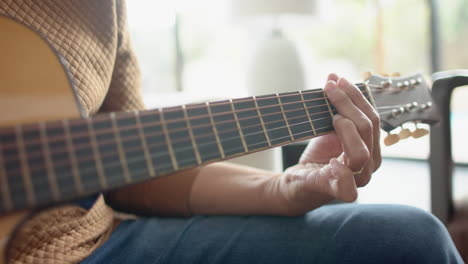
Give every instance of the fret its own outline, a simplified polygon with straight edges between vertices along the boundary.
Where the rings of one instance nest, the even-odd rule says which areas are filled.
[[[304,97],[301,90],[300,92],[299,90],[299,92],[303,106],[307,116],[308,120],[313,131],[313,134],[316,135],[317,135],[317,133],[314,125],[311,118],[311,115],[306,105]]]
[[[166,174],[174,171],[171,155],[170,155],[165,133],[163,131],[159,110],[153,110],[149,111],[145,111],[140,114],[140,120],[143,128],[143,132],[147,146],[149,154],[152,160],[152,165],[157,175]]]
[[[160,111],[161,124],[162,126],[163,132],[168,148],[171,160],[172,165],[174,170],[178,170],[178,165],[174,152],[170,136],[168,132],[168,130],[164,116],[164,115],[163,111]]]
[[[356,85],[363,94],[364,96],[370,103],[375,109],[376,107],[376,105],[373,97],[369,87],[366,83],[358,83],[360,84],[356,84]]]
[[[324,99],[328,107],[328,110],[331,117],[333,120],[333,116],[338,113],[337,112],[336,108],[329,102],[328,98],[325,93],[326,92],[323,92],[324,96]]]
[[[27,194],[26,185],[22,176],[20,156],[17,142],[15,129],[11,128],[3,128],[0,134],[0,141],[6,143],[3,147],[3,168],[5,172],[5,180],[8,184],[12,207],[13,208],[21,208],[28,207],[29,204],[27,198]]]
[[[68,146],[68,138],[63,121],[56,121],[48,123],[44,126],[44,134],[46,135],[47,143],[47,147],[49,151],[51,170],[54,174],[58,191],[61,198],[69,198],[75,196],[78,192],[75,178],[81,179],[79,173],[78,175],[79,170],[75,171],[73,166],[77,164],[72,162],[72,157],[75,153],[70,153],[70,149]],[[54,189],[53,185],[51,189]]]
[[[83,184],[81,178],[81,177],[78,166],[77,157],[76,157],[74,145],[72,140],[70,128],[68,120],[63,120],[63,124],[64,128],[65,136],[67,143],[67,147],[71,163],[72,171],[74,182],[76,189],[79,194],[83,194],[84,192]]]
[[[52,197],[54,201],[58,201],[60,198],[60,194],[58,189],[56,176],[53,164],[47,136],[46,126],[44,122],[40,122],[39,125],[40,138],[42,143],[42,147],[48,179],[50,187],[51,187]]]
[[[295,139],[293,134],[292,134],[290,126],[284,110],[283,105],[281,102],[281,100],[278,94],[279,93],[276,93],[276,97],[278,101],[282,114],[286,124],[286,126],[290,136],[293,140]]]
[[[226,157],[237,155],[245,152],[237,125],[235,121],[234,116],[232,109],[228,100],[222,101],[214,102],[209,104],[209,108],[217,131],[218,136]]]
[[[257,101],[255,96],[253,96],[253,98],[256,110],[260,120],[261,125],[263,129],[264,134],[268,144],[268,146],[272,146],[268,133],[267,134],[266,129],[263,118],[260,111]]]
[[[53,194],[52,187],[49,180],[50,175],[48,175],[46,159],[44,152],[40,131],[40,124],[33,124],[31,125],[26,125],[22,126],[22,136],[24,144],[25,158],[27,165],[28,163],[29,177],[31,180],[31,184],[35,198],[35,204],[42,204],[42,202],[47,202],[53,199]]]
[[[193,131],[188,118],[187,110],[185,105],[182,106],[183,110],[184,118],[186,120],[186,124],[192,145],[193,150],[194,150],[197,162],[197,164],[199,164],[200,165],[202,161],[201,160],[200,154],[195,140],[194,138]]]
[[[240,138],[242,142],[243,147],[245,152],[248,152],[249,150],[246,143],[245,138],[241,129],[237,114],[234,108],[234,105],[232,99],[230,99],[229,102],[230,102],[231,110],[233,113],[234,118],[237,126],[238,131],[240,135]]]
[[[114,134],[117,148],[119,156],[119,160],[122,168],[123,170],[123,175],[126,183],[127,182],[128,183],[132,181],[129,170],[128,165],[123,148],[122,143],[119,132],[115,115],[113,112],[109,114],[112,123],[112,127]]]
[[[70,120],[69,125],[71,140],[73,144],[74,148],[74,153],[76,158],[77,164],[85,193],[92,191],[100,190],[100,180],[98,176],[99,172],[97,163],[94,157],[94,153],[92,145],[90,132],[88,128],[88,121],[85,119],[80,119],[78,120]]]
[[[317,135],[324,133],[329,132],[333,130],[332,121],[332,117],[330,113],[330,109],[329,106],[325,100],[325,98],[323,90],[315,89],[317,90],[307,90],[302,92],[307,112],[308,111]]]
[[[292,140],[291,135],[289,131],[277,97],[274,95],[265,95],[256,97],[260,112],[265,123],[265,126],[272,145],[275,145],[288,142]]]
[[[145,159],[150,176],[153,177],[156,175],[155,170],[152,163],[148,148],[148,144],[145,136],[143,127],[141,122],[140,117],[139,111],[134,112],[140,139],[142,143],[144,154]]]
[[[92,119],[88,118],[84,120],[86,120],[87,121],[87,125],[90,138],[90,141],[97,171],[97,174],[101,188],[105,189],[108,187],[107,184],[105,176],[103,167],[102,160],[99,150],[96,137],[96,134],[93,127]]]
[[[137,125],[137,121],[134,113],[130,112],[122,113],[116,116],[116,120],[117,128],[119,132],[119,136],[124,155],[127,162],[127,167],[131,176],[132,180],[138,180],[145,179],[149,176],[150,172],[148,170],[147,163],[144,152],[144,148]]]
[[[214,133],[221,157],[223,160],[226,156],[220,140],[218,131],[214,121],[213,115],[211,111],[210,104],[208,101],[206,104],[208,116],[209,116],[213,131],[213,133]]]
[[[3,153],[2,146],[1,142],[3,142],[1,135],[0,136],[0,186],[2,202],[3,210],[1,211],[9,211],[13,209],[13,207],[10,189],[7,174],[4,163]]]
[[[33,188],[32,183],[29,167],[29,165],[27,161],[27,157],[24,144],[24,139],[22,133],[22,129],[20,125],[17,125],[15,128],[16,137],[19,155],[21,166],[21,172],[25,186],[26,191],[26,195],[28,203],[31,206],[35,204],[36,200]]]
[[[222,157],[220,150],[220,145],[218,140],[214,132],[215,127],[212,123],[212,120],[208,113],[208,109],[206,104],[193,104],[185,106],[188,118],[188,121],[192,129],[195,142],[199,151],[202,162],[206,162],[221,159]]]
[[[263,149],[269,146],[267,138],[266,130],[264,129],[263,122],[260,115],[255,103],[253,96],[248,98],[244,98],[236,99],[232,100],[233,108],[239,124],[242,135],[249,151],[253,151]]]
[[[300,92],[293,92],[289,93],[285,93],[280,95],[279,99],[283,106],[283,112],[288,123],[292,134],[294,139],[302,139],[309,138],[316,135],[313,126],[312,122],[308,113],[305,106],[304,101]]]
[[[97,116],[91,119],[93,129],[95,133],[94,134],[98,151],[100,154],[100,158],[102,163],[103,171],[103,175],[105,176],[106,182],[108,186],[113,186],[128,182],[125,176],[124,166],[120,163],[121,158],[119,153],[118,144],[114,130],[113,123],[107,114],[102,116]]]
[[[165,125],[167,127],[168,137],[170,140],[169,142],[174,152],[175,157],[177,162],[178,168],[185,168],[192,167],[196,165],[200,164],[196,157],[196,152],[193,146],[194,141],[190,137],[190,132],[188,128],[188,123],[185,117],[184,110],[182,106],[178,106],[176,107],[164,108],[162,114],[164,115]]]

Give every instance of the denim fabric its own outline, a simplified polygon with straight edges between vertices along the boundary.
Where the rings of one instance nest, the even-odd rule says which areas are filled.
[[[121,223],[106,243],[97,249],[84,263],[148,263],[152,264],[167,263],[241,263],[245,264],[254,263],[438,263],[463,263],[444,226],[433,216],[419,209],[400,205],[375,205],[339,204],[324,206],[299,217],[257,216],[196,216],[189,218],[144,218]]]

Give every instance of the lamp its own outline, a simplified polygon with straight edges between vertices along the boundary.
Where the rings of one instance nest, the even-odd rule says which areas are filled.
[[[246,86],[247,90],[250,95],[259,95],[301,90],[306,88],[303,65],[297,48],[293,41],[289,40],[280,28],[280,17],[288,14],[305,15],[311,15],[315,13],[317,8],[317,0],[231,0],[231,13],[234,18],[246,20],[254,20],[260,18],[266,18],[271,20],[270,26],[256,43],[247,64],[246,81]],[[275,171],[282,171],[282,166],[281,157],[282,153],[280,148],[277,148],[260,152],[236,159],[235,162]],[[258,36],[253,36],[253,40]]]
[[[251,20],[265,18],[271,20],[271,25],[255,44],[247,65],[246,84],[248,92],[252,95],[302,90],[306,86],[305,82],[303,64],[297,48],[293,41],[287,38],[281,29],[280,20],[282,16],[290,14],[301,15],[312,15],[316,13],[317,5],[317,0],[232,0],[231,4],[233,17]]]

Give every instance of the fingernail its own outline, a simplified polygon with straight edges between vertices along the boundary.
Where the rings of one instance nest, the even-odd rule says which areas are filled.
[[[328,92],[332,93],[336,92],[337,86],[335,82],[333,81],[328,81],[325,87],[325,90]]]
[[[348,86],[349,84],[348,80],[342,77],[341,77],[338,82],[339,85],[342,86]]]
[[[336,121],[344,117],[339,114],[335,114],[333,117],[333,121]]]

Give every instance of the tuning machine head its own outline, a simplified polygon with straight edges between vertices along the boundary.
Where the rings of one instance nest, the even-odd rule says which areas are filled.
[[[411,134],[412,137],[415,138],[419,138],[424,136],[428,134],[429,132],[428,130],[424,128],[418,127],[418,123],[415,122],[415,129]]]
[[[362,74],[364,81],[368,81],[372,75],[372,72],[368,71],[364,72]]]
[[[389,133],[384,139],[384,143],[386,146],[390,146],[396,144],[400,139],[398,135],[397,134],[393,134]]]
[[[410,137],[412,134],[412,132],[407,128],[405,128],[401,127],[401,129],[398,135],[400,140],[406,139]]]

